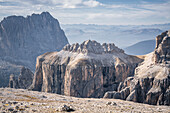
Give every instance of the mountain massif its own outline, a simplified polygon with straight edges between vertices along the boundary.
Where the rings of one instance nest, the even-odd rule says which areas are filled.
[[[113,44],[101,44],[95,41],[88,40],[83,42],[82,44],[78,44],[66,45],[61,51],[57,52],[49,52],[42,55],[37,58],[37,62],[36,69],[34,76],[33,83],[30,88],[31,89],[37,91],[50,92],[64,95],[80,97],[101,97],[108,98],[121,99],[131,101],[156,105],[170,105],[170,73],[169,75],[170,69],[170,32],[167,31],[156,37],[156,46],[154,51],[144,56],[132,56],[125,54],[123,50],[118,48]]]
[[[1,65],[3,61],[4,62],[8,62],[5,64],[15,65],[19,65],[27,67],[34,71],[35,67],[36,57],[46,52],[53,51],[58,51],[62,49],[67,43],[68,45],[68,41],[63,30],[60,27],[58,20],[54,18],[48,12],[44,12],[40,14],[33,14],[30,16],[25,17],[19,16],[10,16],[3,19],[0,23],[0,59],[2,60]],[[3,67],[0,71],[3,72],[3,75],[0,75],[0,80],[2,76],[8,76],[9,79],[9,73],[13,73],[5,67],[8,67],[8,65],[3,65]],[[6,84],[2,85],[0,82],[0,86],[6,86]],[[8,72],[4,72],[5,69]],[[16,74],[20,72],[18,72],[13,74]]]
[[[46,53],[42,55],[37,58],[36,70],[35,71],[33,83],[31,87],[32,90],[40,91],[49,92],[71,96],[82,97],[103,97],[104,93],[105,92],[112,89],[117,89],[117,85],[128,77],[134,75],[134,69],[136,68],[137,64],[141,62],[142,60],[134,56],[130,56],[124,53],[123,49],[120,49],[113,44],[105,44],[107,43],[101,44],[95,41],[88,40],[79,45],[78,43],[70,45],[66,45],[60,52],[52,52]]]

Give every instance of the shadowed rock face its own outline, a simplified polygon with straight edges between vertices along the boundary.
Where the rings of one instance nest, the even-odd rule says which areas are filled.
[[[115,98],[115,95],[119,95],[119,99],[123,99],[125,100],[139,102],[151,104],[156,105],[170,105],[170,57],[170,30],[169,32],[167,31],[156,37],[156,47],[154,51],[146,56],[144,62],[143,62],[136,68],[134,77],[129,77],[124,81],[119,84],[118,91],[116,92],[106,92],[104,98]]]
[[[28,89],[32,83],[33,79],[33,74],[28,68],[22,67],[20,74],[17,79],[13,74],[11,75],[10,76],[9,83],[9,87],[11,88],[15,88],[19,89],[17,88],[24,89]]]
[[[54,18],[48,12],[44,12],[40,14],[33,14],[30,16],[25,17],[27,18],[20,16],[10,16],[3,19],[0,23],[0,57],[4,62],[8,62],[15,65],[20,66],[28,67],[30,69],[34,71],[35,67],[36,59],[36,57],[48,51],[60,51],[68,42],[63,30],[60,27],[58,20]],[[3,75],[0,74],[0,79],[1,77],[2,76],[8,76],[9,79],[9,73],[13,74],[11,72],[9,69],[10,72],[7,72],[2,69],[0,69],[0,73],[1,72],[4,72]],[[7,84],[3,84],[3,86],[7,86]],[[9,67],[6,63],[6,67]],[[8,82],[9,80],[10,79],[5,80]],[[0,60],[0,64],[1,66],[1,62]],[[2,86],[0,83],[0,87]]]
[[[33,83],[30,89],[39,91],[50,92],[67,95],[71,96],[84,97],[102,97],[106,91],[117,88],[118,83],[122,81],[129,76],[134,75],[134,70],[138,63],[142,61],[142,60],[136,57],[126,55],[123,50],[119,49],[113,44],[105,44],[101,45],[101,44],[95,41],[88,40],[79,45],[80,44],[66,45],[61,52],[53,52],[47,53],[42,55],[37,58],[36,71],[35,71]]]
[[[163,64],[169,63],[170,59],[170,45],[169,47],[170,43],[170,32],[167,31],[165,32],[160,35],[156,37],[156,47],[154,52],[155,56],[154,54],[155,62],[156,63],[165,63]]]
[[[0,23],[0,38],[1,36],[0,45],[0,57],[4,58],[5,59],[14,61],[27,66],[32,69],[34,69],[35,63],[34,63],[37,56],[44,53],[44,52],[51,51],[61,50],[68,42],[66,37],[63,31],[60,27],[58,20],[53,18],[48,12],[44,12],[40,14],[32,14],[32,15],[25,18],[21,16],[10,16],[6,18],[3,19]]]

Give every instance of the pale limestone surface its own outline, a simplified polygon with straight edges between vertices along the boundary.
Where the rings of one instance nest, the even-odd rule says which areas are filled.
[[[168,106],[156,106],[144,104],[125,101],[117,99],[104,99],[84,98],[80,98],[65,96],[56,94],[46,93],[44,92],[30,91],[22,89],[1,88],[0,88],[0,111],[10,113],[10,111],[15,112],[13,111],[20,113],[34,113],[32,112],[39,113],[55,113],[60,112],[65,109],[62,107],[66,105],[66,109],[69,108],[73,109],[75,113],[126,113],[161,113],[159,112],[165,113],[169,113],[170,111],[170,107]],[[62,111],[65,112],[67,111]]]

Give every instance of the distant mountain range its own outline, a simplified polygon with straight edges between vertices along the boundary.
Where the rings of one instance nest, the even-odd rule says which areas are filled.
[[[71,44],[74,43],[81,43],[85,40],[92,39],[90,40],[95,40],[101,43],[113,43],[117,46],[121,48],[125,48],[132,45],[142,41],[150,40],[154,40],[155,37],[164,31],[170,29],[170,23],[166,23],[168,24],[163,24],[145,25],[97,25],[89,24],[91,25],[83,24],[77,24],[61,25],[65,32],[68,39]]]
[[[123,49],[126,51],[124,52],[131,55],[144,55],[149,53],[153,51],[155,47],[155,40],[145,40],[147,41],[142,41],[132,45]]]

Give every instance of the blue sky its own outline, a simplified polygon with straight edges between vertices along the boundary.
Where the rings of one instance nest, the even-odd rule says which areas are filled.
[[[170,0],[0,0],[0,20],[7,16],[14,15],[20,15],[25,16],[29,15],[33,13],[40,13],[44,11],[47,11],[51,13],[54,17],[58,19],[60,23],[65,24],[89,24],[110,25],[130,25],[153,24],[170,23]]]

